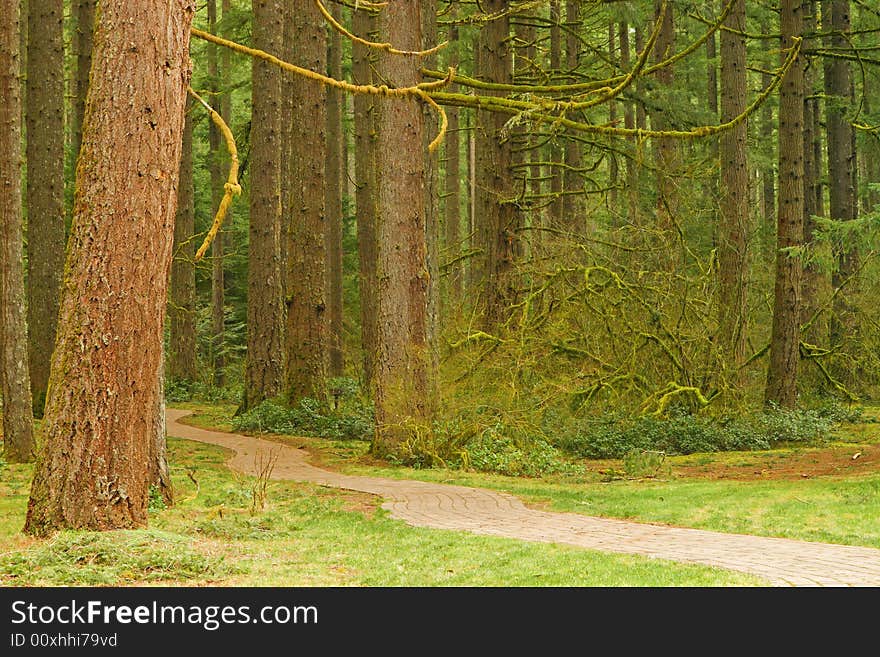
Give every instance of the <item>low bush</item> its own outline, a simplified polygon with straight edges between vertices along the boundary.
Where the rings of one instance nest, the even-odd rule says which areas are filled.
[[[331,384],[333,402],[325,404],[309,398],[303,399],[293,407],[288,407],[279,400],[268,400],[233,418],[233,428],[238,431],[310,436],[346,440],[370,440],[374,432],[373,408],[361,400],[357,387],[346,380],[333,380]]]
[[[831,412],[827,409],[811,409],[787,410],[770,408],[754,415],[732,416],[719,418],[689,414],[681,411],[671,413],[668,417],[611,415],[574,420],[556,434],[552,442],[555,446],[572,455],[587,458],[622,458],[634,450],[657,450],[669,455],[678,455],[699,452],[764,450],[787,443],[820,444],[829,439],[831,430],[841,416],[838,411]]]

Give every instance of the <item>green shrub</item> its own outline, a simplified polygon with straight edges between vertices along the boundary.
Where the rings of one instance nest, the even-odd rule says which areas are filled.
[[[290,409],[278,401],[268,400],[233,419],[233,427],[238,431],[311,436],[333,439],[352,440],[370,440],[374,431],[374,424],[372,408],[356,399],[345,399],[336,409],[312,399],[306,398]]]
[[[552,444],[568,453],[585,458],[623,458],[634,450],[655,450],[674,455],[704,452],[742,450],[765,450],[784,443],[803,443],[816,444],[826,441],[835,422],[828,413],[817,410],[786,410],[770,408],[750,416],[717,418],[695,415],[680,411],[673,412],[667,417],[641,416],[615,416],[591,417],[570,422],[559,430]]]

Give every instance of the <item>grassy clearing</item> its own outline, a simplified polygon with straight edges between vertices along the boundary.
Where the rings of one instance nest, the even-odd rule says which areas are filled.
[[[0,476],[0,586],[68,585],[385,586],[619,586],[626,587],[713,586],[762,586],[764,582],[751,576],[722,570],[624,555],[606,554],[564,546],[531,543],[457,532],[413,528],[388,517],[373,497],[289,482],[271,482],[268,487],[268,503],[263,513],[250,513],[253,478],[237,476],[225,467],[226,452],[219,448],[173,439],[169,443],[172,473],[179,500],[173,508],[151,510],[151,529],[105,533],[63,532],[44,542],[21,536],[31,467],[5,466]]]

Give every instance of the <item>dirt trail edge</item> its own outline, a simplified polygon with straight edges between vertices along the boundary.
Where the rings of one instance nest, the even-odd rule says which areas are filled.
[[[259,463],[274,453],[277,457],[272,479],[300,481],[375,494],[387,500],[382,506],[394,517],[414,526],[464,531],[531,541],[572,545],[588,549],[640,555],[681,562],[701,564],[754,574],[777,586],[880,586],[880,553],[878,549],[724,533],[584,516],[579,514],[546,512],[529,509],[517,498],[509,494],[460,486],[339,474],[315,467],[307,462],[308,454],[303,450],[254,437],[201,429],[178,422],[191,411],[167,409],[167,433],[171,436],[222,446],[235,452],[229,463],[230,467],[247,474],[256,474]]]

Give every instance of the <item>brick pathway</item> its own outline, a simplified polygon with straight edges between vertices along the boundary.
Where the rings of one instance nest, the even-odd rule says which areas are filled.
[[[518,498],[504,493],[459,486],[338,474],[309,465],[306,451],[257,438],[196,428],[178,422],[188,411],[167,409],[168,435],[226,447],[236,452],[228,464],[235,469],[252,475],[272,453],[279,455],[272,474],[273,479],[294,480],[375,494],[388,500],[383,505],[393,517],[415,526],[448,529],[533,541],[572,545],[597,550],[638,555],[719,567],[758,575],[779,586],[880,586],[880,550],[876,549],[724,533],[585,516],[579,514],[544,512],[526,508]]]

